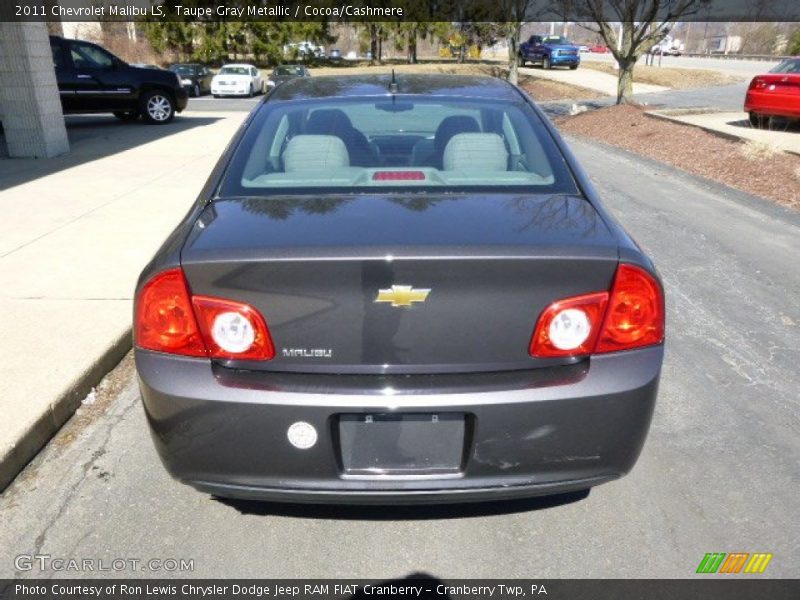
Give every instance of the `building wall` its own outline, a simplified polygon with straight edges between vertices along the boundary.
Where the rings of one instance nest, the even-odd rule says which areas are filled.
[[[41,22],[22,23],[0,22],[0,115],[9,157],[51,157],[67,152],[69,148],[46,25]]]

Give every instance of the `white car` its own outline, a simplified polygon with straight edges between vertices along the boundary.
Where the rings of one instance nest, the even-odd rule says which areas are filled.
[[[259,71],[255,66],[248,64],[230,64],[222,67],[218,73],[213,77],[211,84],[211,92],[214,97],[227,96],[252,96],[263,93],[265,88],[263,79]]]

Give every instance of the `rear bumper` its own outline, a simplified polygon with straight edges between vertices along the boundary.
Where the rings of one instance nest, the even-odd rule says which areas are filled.
[[[773,92],[748,91],[745,98],[744,111],[750,113],[754,113],[766,116],[777,116],[791,118],[800,119],[800,95],[777,94]]]
[[[575,366],[486,376],[485,384],[473,385],[480,376],[411,376],[412,384],[391,395],[373,391],[380,376],[351,376],[340,386],[340,376],[311,376],[261,373],[248,374],[212,367],[208,361],[175,357],[137,350],[136,361],[145,409],[158,453],[173,478],[218,496],[300,502],[341,503],[424,503],[469,501],[547,495],[583,489],[617,478],[631,470],[644,444],[656,398],[663,351],[661,346],[621,354],[600,356]],[[337,430],[340,414],[452,413],[468,415],[462,466],[457,474],[351,475],[343,470]],[[298,420],[312,424],[318,432],[317,444],[303,451],[288,443],[287,429]],[[414,379],[421,385],[412,390]]]
[[[218,87],[212,87],[211,91],[213,95],[218,96],[249,96],[249,89],[237,89],[225,87],[226,88]]]

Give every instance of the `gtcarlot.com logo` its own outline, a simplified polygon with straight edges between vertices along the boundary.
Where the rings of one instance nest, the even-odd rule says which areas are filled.
[[[774,555],[770,553],[706,553],[704,557],[697,568],[696,573],[707,574],[712,574],[716,573],[725,574],[734,574],[743,573],[752,574],[763,573]]]
[[[15,557],[14,565],[17,571],[29,571],[33,570],[63,572],[124,572],[139,571],[162,572],[189,572],[194,571],[194,559],[176,558],[134,558],[130,557],[109,559],[103,558],[89,558],[57,557],[47,554],[23,554]]]

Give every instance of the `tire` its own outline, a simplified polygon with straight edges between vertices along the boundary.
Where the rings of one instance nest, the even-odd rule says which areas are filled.
[[[175,114],[175,109],[174,102],[170,95],[166,92],[158,90],[154,90],[145,93],[141,100],[140,109],[142,117],[147,123],[154,124],[163,124],[167,123],[173,119]]]
[[[193,88],[192,89],[192,96],[195,97],[200,97],[201,93],[201,90],[199,84],[194,84]]]
[[[575,70],[577,69],[579,65],[570,65],[570,70]]]
[[[521,55],[519,55],[518,60],[519,65],[520,67],[524,67],[526,62],[525,58]]]
[[[750,111],[749,116],[749,120],[753,128],[760,129],[764,128],[767,120],[764,116]]]
[[[552,69],[552,65],[548,56],[544,56],[542,63],[542,68],[546,70],[550,70]]]
[[[216,94],[213,94],[213,98],[217,99],[220,98],[220,95]]]
[[[135,111],[123,111],[125,112],[119,111],[121,112],[115,112],[113,113],[115,117],[123,121],[130,122],[137,120],[139,116],[139,113]]]
[[[248,97],[252,98],[253,96],[254,98],[255,93],[253,84],[251,83],[249,88],[249,92]]]

